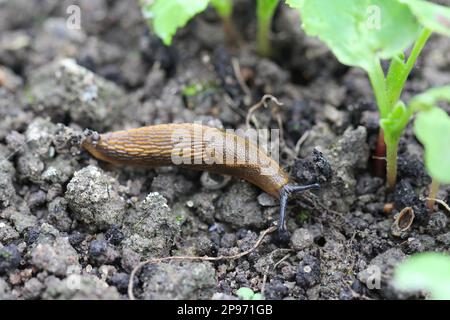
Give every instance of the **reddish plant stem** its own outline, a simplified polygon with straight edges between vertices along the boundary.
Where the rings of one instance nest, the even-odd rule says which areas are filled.
[[[375,152],[374,156],[373,165],[373,171],[375,176],[381,177],[385,177],[386,173],[386,159],[385,161],[386,153],[386,145],[384,139],[384,132],[382,128],[380,128]]]

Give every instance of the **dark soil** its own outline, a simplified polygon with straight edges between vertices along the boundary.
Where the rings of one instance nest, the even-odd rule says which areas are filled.
[[[278,218],[278,203],[253,185],[236,179],[226,180],[216,188],[210,186],[213,176],[174,168],[144,169],[111,167],[94,159],[78,147],[81,132],[87,128],[102,132],[162,123],[203,121],[207,125],[229,128],[244,128],[247,110],[265,94],[273,94],[284,104],[281,108],[285,146],[281,164],[298,183],[321,182],[322,189],[299,196],[289,203],[287,228],[292,236],[287,243],[280,243],[275,236],[267,237],[256,251],[235,261],[205,262],[172,262],[145,266],[135,280],[135,296],[144,299],[231,299],[239,288],[248,287],[270,299],[380,299],[409,297],[394,288],[391,281],[394,265],[417,251],[450,251],[450,229],[444,207],[432,214],[427,211],[424,200],[430,180],[424,168],[421,147],[409,127],[400,144],[398,184],[394,192],[387,195],[383,179],[372,175],[372,157],[378,132],[378,118],[368,80],[362,71],[340,65],[329,51],[316,40],[305,36],[300,29],[298,17],[294,11],[280,6],[274,21],[273,59],[263,59],[254,53],[255,17],[251,1],[236,1],[234,18],[245,44],[237,50],[225,47],[222,26],[214,11],[208,9],[177,34],[172,47],[166,47],[148,30],[135,1],[90,0],[70,1],[44,0],[0,1],[0,299],[125,299],[131,270],[140,261],[148,258],[181,255],[211,256],[236,254],[252,247],[258,236]],[[407,85],[403,99],[432,86],[450,83],[450,39],[435,36],[430,40]],[[393,228],[394,216],[405,207],[413,207],[415,219],[408,230],[399,232]],[[66,9],[69,4],[79,4],[82,14],[81,31],[66,28]],[[277,128],[276,116],[267,109],[255,113],[261,128]],[[372,287],[374,270],[381,274],[381,289]],[[443,186],[437,196],[449,202],[450,188]],[[194,94],[186,94],[186,88],[196,88]],[[245,80],[247,89],[240,83],[239,78]],[[303,141],[296,151],[298,139]]]

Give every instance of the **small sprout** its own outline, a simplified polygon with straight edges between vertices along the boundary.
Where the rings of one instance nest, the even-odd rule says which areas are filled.
[[[182,95],[188,97],[196,96],[198,94],[203,90],[203,86],[200,84],[190,84],[192,85],[187,85],[183,87],[182,91]]]
[[[413,222],[415,217],[414,210],[410,207],[406,207],[397,214],[394,218],[394,222],[391,228],[391,231],[393,235],[398,237],[405,233],[407,231],[408,231],[411,226]]]
[[[432,182],[429,188],[429,194],[427,204],[428,208],[433,212],[436,195],[439,189],[441,183],[450,183],[450,169],[447,164],[450,162],[450,118],[446,112],[437,107],[439,101],[445,101],[450,102],[450,86],[444,86],[431,89],[413,98],[410,104],[410,108],[420,112],[415,121],[414,130],[417,137],[424,146],[425,152],[425,165],[432,178]]]
[[[301,211],[296,217],[298,221],[298,222],[302,223],[308,220],[310,216],[308,212],[306,211]]]
[[[33,104],[35,101],[36,100],[34,95],[32,93],[30,87],[26,86],[24,89],[24,95],[28,104]]]
[[[450,256],[440,253],[428,252],[414,255],[396,268],[394,276],[394,285],[400,290],[411,291],[425,290],[431,292],[431,299],[450,299]]]
[[[255,292],[251,289],[246,287],[242,287],[236,291],[236,294],[240,299],[245,300],[263,300],[263,296],[259,293],[253,293]]]
[[[279,2],[279,0],[257,0],[257,17],[258,21],[257,38],[257,43],[258,53],[262,56],[266,56],[266,57],[271,55],[271,47],[270,38],[272,22],[272,19]]]

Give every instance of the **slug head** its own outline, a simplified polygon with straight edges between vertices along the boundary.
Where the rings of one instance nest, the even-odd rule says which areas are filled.
[[[98,132],[88,129],[86,129],[83,133],[83,135],[81,143],[81,147],[86,150],[90,153],[94,155],[95,155],[96,151],[96,147],[98,144],[100,140],[100,135]]]

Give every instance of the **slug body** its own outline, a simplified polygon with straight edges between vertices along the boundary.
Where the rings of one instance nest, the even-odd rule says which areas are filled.
[[[278,197],[280,188],[288,182],[288,175],[279,167],[277,163],[245,138],[214,128],[197,124],[187,123],[183,124],[166,124],[150,126],[123,131],[101,134],[96,142],[86,139],[82,146],[98,159],[114,164],[148,166],[146,167],[170,166],[175,165],[189,169],[210,171],[216,173],[229,175],[244,179],[260,188],[273,196]],[[252,152],[256,156],[258,161],[249,161],[249,156]],[[182,162],[178,164],[174,159],[177,155]],[[263,174],[263,169],[272,174]]]
[[[81,146],[96,158],[114,164],[153,167],[174,165],[189,169],[200,170],[229,175],[243,179],[257,186],[269,194],[280,199],[280,221],[279,228],[284,230],[284,220],[287,197],[290,193],[318,187],[317,184],[306,186],[294,186],[289,184],[289,177],[279,165],[261,149],[245,138],[219,129],[192,123],[182,124],[164,124],[102,134],[89,131]]]

